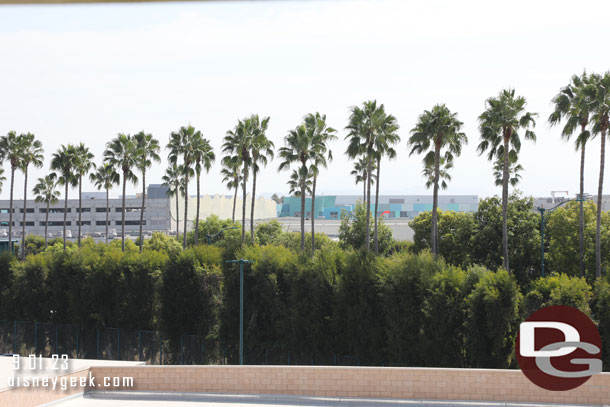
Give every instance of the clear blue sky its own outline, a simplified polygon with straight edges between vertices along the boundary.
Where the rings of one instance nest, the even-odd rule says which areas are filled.
[[[335,160],[319,182],[320,193],[361,193],[350,174],[352,165],[343,154],[348,107],[375,98],[399,119],[401,139],[397,161],[382,163],[381,193],[428,194],[421,176],[421,158],[408,156],[406,141],[418,115],[438,103],[446,103],[461,119],[470,142],[455,165],[447,193],[489,196],[500,192],[493,184],[491,164],[475,153],[478,142],[477,117],[483,109],[485,99],[510,86],[529,100],[528,110],[540,113],[536,131],[539,142],[523,144],[521,162],[525,168],[519,188],[527,194],[548,195],[552,189],[577,193],[579,157],[571,143],[561,142],[558,129],[547,126],[551,99],[575,72],[610,70],[608,47],[610,2],[604,1],[419,1],[273,1],[57,6],[0,6],[0,133],[32,131],[42,140],[47,158],[44,169],[30,171],[32,179],[47,174],[50,155],[63,143],[86,142],[100,162],[105,143],[119,132],[134,133],[142,129],[154,134],[164,146],[171,131],[190,123],[203,131],[220,155],[223,134],[235,125],[237,119],[253,113],[271,116],[269,136],[280,147],[287,130],[295,127],[307,112],[325,112],[331,125],[340,130],[340,140],[333,144]],[[276,161],[259,176],[261,193],[287,193],[287,172],[278,174]],[[585,191],[596,194],[600,148],[597,140],[589,145]],[[203,182],[203,193],[226,193],[217,164]],[[160,182],[166,160],[147,175],[150,182]],[[22,197],[21,174],[16,180],[15,197]],[[8,180],[0,196],[8,198]]]

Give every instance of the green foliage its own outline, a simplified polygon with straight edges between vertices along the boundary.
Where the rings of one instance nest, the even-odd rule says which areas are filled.
[[[234,247],[240,245],[241,241],[241,226],[238,222],[233,222],[229,219],[221,219],[216,215],[211,215],[204,220],[199,220],[198,230],[200,243],[208,243],[208,236],[210,239],[210,243],[224,247]],[[194,232],[192,231],[187,233],[187,242],[190,246],[194,244]],[[227,229],[229,228],[236,228],[234,229]]]
[[[180,353],[180,335],[187,334],[201,335],[213,338],[217,336],[218,328],[218,315],[221,280],[221,249],[211,246],[199,246],[189,249],[170,259],[162,276],[162,285],[160,291],[161,318],[160,325],[169,335],[171,353],[174,357],[174,363],[179,361],[175,359]]]
[[[311,364],[341,364],[507,368],[515,366],[513,350],[518,324],[525,315],[547,305],[562,304],[576,307],[591,315],[598,324],[603,339],[605,362],[610,354],[610,281],[599,279],[590,287],[584,279],[564,274],[555,274],[518,286],[516,277],[501,269],[495,273],[481,265],[460,267],[435,258],[422,243],[429,234],[426,216],[416,218],[415,228],[423,237],[415,243],[393,242],[385,256],[376,256],[335,243],[325,235],[316,236],[316,252],[301,251],[299,233],[281,233],[274,221],[257,227],[257,239],[267,244],[241,246],[239,230],[228,230],[229,235],[209,245],[205,244],[183,250],[173,237],[157,234],[146,240],[143,252],[129,239],[124,253],[118,240],[107,245],[83,238],[81,249],[69,243],[65,253],[61,239],[41,253],[28,255],[24,262],[6,254],[0,255],[0,318],[76,324],[85,329],[95,327],[162,330],[170,345],[164,351],[171,362],[179,362],[181,334],[204,335],[208,361],[218,361],[225,354],[231,364],[238,361],[239,267],[225,260],[244,258],[255,262],[244,267],[244,315],[246,363],[288,363]],[[471,227],[465,216],[444,212],[439,219],[442,234],[468,235],[456,229]],[[199,223],[204,230],[221,230],[227,223],[215,217]],[[498,222],[493,214],[498,205],[487,202],[482,219]],[[469,263],[457,254],[446,256],[457,264]],[[528,202],[524,200],[516,212],[525,210]],[[479,232],[476,215],[471,220]],[[40,239],[32,239],[33,247]]]
[[[343,248],[349,248],[360,249],[365,247],[366,241],[366,205],[359,202],[356,205],[352,213],[343,210],[341,214],[341,224],[339,230],[339,238]],[[378,219],[378,226],[379,253],[386,254],[391,249],[393,242],[392,232],[390,228],[383,223],[382,219]],[[370,235],[373,236],[374,232],[374,225],[371,221],[369,224]]]
[[[562,305],[574,307],[588,315],[592,314],[589,305],[592,295],[592,289],[585,279],[577,277],[571,277],[565,274],[555,274],[550,276],[542,277],[532,282],[529,290],[524,298],[525,314],[529,315],[535,311],[548,306],[555,305]]]
[[[347,254],[345,266],[339,273],[336,289],[333,314],[334,332],[340,349],[346,354],[352,356],[362,365],[373,365],[384,359],[383,351],[384,347],[384,321],[381,317],[383,309],[381,305],[382,293],[378,272],[376,272],[377,258],[363,251]]]
[[[547,260],[548,270],[573,276],[577,276],[580,272],[579,231],[580,202],[570,202],[548,214],[545,229],[546,241],[548,246]],[[585,277],[591,282],[595,277],[595,239],[596,217],[596,204],[592,201],[584,201],[584,216],[585,228],[584,232],[585,262]],[[610,212],[602,212],[601,237],[602,253],[610,253]]]
[[[283,246],[294,251],[300,251],[300,233],[296,232],[289,232],[287,233],[283,233],[273,242],[275,244]],[[315,238],[316,251],[327,246],[338,246],[336,242],[332,241],[326,234],[316,233]],[[305,234],[305,250],[301,252],[311,256],[311,234]]]
[[[171,256],[175,256],[182,252],[182,246],[178,240],[163,233],[158,232],[154,232],[151,238],[144,241],[144,250],[159,251]]]
[[[256,237],[260,245],[266,245],[276,241],[281,236],[283,232],[281,223],[274,219],[268,222],[260,224],[256,227],[255,232]]]
[[[510,195],[508,203],[508,241],[511,272],[515,275],[520,284],[524,284],[534,276],[539,275],[540,263],[540,237],[539,233],[540,217],[533,210],[533,198],[523,196],[517,191]],[[471,260],[473,264],[480,264],[495,271],[503,265],[502,234],[502,206],[501,199],[497,196],[481,200],[475,216],[475,224],[474,235],[472,239],[472,251]]]
[[[439,253],[448,263],[457,266],[466,267],[471,264],[471,240],[474,232],[475,224],[473,214],[469,213],[450,211],[444,211],[438,210],[438,219]],[[414,230],[414,244],[413,249],[417,252],[427,249],[431,249],[430,241],[431,237],[432,217],[431,212],[423,212],[413,219],[408,225]]]
[[[380,298],[383,304],[383,314],[385,318],[388,358],[391,363],[402,366],[422,366],[426,364],[426,356],[421,352],[424,347],[425,338],[421,335],[421,328],[424,322],[425,315],[422,307],[432,276],[437,273],[445,267],[444,263],[435,261],[430,252],[425,252],[415,255],[399,255],[383,260],[379,260],[382,279],[382,291]]]
[[[602,357],[604,369],[606,371],[610,371],[610,280],[606,278],[607,279],[598,279],[593,286],[594,295],[591,304],[593,319],[597,321],[599,331],[602,341]]]
[[[522,297],[515,278],[509,275],[504,269],[494,272],[483,273],[471,292],[466,298],[467,313],[465,326],[467,334],[466,343],[470,366],[481,368],[507,368],[515,366],[514,349],[514,343],[520,322]]]

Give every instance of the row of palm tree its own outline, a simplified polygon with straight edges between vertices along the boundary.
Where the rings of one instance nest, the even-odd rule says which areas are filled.
[[[35,188],[38,200],[52,204],[58,197],[52,186],[61,185],[65,187],[64,228],[64,247],[68,192],[70,187],[79,187],[79,228],[78,239],[80,244],[82,178],[93,169],[90,179],[100,189],[108,189],[122,181],[123,197],[123,248],[125,236],[125,195],[127,182],[138,182],[137,170],[141,173],[143,186],[140,231],[141,237],[145,202],[145,185],[146,169],[159,160],[159,143],[152,135],[142,132],[135,135],[120,134],[108,143],[104,155],[104,163],[96,168],[93,162],[93,154],[83,144],[62,146],[53,156],[50,169],[57,172],[40,179]],[[504,267],[510,272],[507,219],[508,189],[519,182],[522,167],[518,160],[522,139],[536,141],[534,129],[537,114],[526,111],[526,99],[516,94],[514,89],[507,89],[486,100],[484,112],[478,117],[480,138],[477,150],[492,162],[496,185],[502,186],[503,250]],[[601,275],[601,247],[600,232],[605,150],[605,139],[608,135],[610,102],[610,72],[603,75],[584,73],[576,77],[553,98],[554,110],[547,121],[553,126],[565,120],[562,137],[568,139],[577,132],[576,147],[581,151],[580,180],[580,198],[584,193],[585,146],[591,138],[600,135],[601,139],[596,238],[596,274]],[[400,142],[397,119],[374,100],[350,108],[346,139],[348,143],[346,154],[355,161],[353,173],[357,183],[363,183],[363,200],[367,208],[366,219],[371,225],[370,212],[374,210],[373,246],[378,251],[379,192],[382,160],[396,158],[395,146]],[[419,116],[407,142],[411,154],[423,155],[423,174],[427,186],[433,190],[432,224],[430,245],[435,256],[439,251],[438,224],[438,189],[447,187],[455,160],[468,140],[462,129],[463,124],[447,106],[439,103]],[[301,124],[288,132],[278,153],[281,160],[279,171],[293,167],[288,183],[292,194],[301,197],[301,247],[305,249],[305,196],[311,195],[312,251],[315,251],[315,199],[317,179],[321,170],[332,160],[331,141],[337,138],[336,131],[326,123],[326,116],[319,113],[305,115]],[[274,144],[267,136],[269,118],[252,115],[238,121],[236,126],[227,132],[222,145],[221,173],[228,188],[234,192],[232,220],[235,216],[238,190],[242,188],[242,242],[246,241],[246,206],[247,186],[251,177],[250,237],[254,242],[254,221],[257,175],[274,157]],[[216,158],[210,143],[200,131],[189,125],[171,133],[167,146],[169,165],[163,180],[171,195],[176,196],[176,230],[180,229],[178,206],[179,194],[184,197],[183,231],[188,229],[188,182],[195,176],[197,187],[196,226],[199,220],[201,171],[209,171]],[[32,134],[10,133],[0,139],[0,159],[10,162],[11,178],[9,236],[12,232],[14,174],[17,169],[25,173],[24,194],[27,195],[27,173],[29,165],[42,166],[42,145]],[[584,273],[584,222],[581,209],[580,231],[581,273]],[[364,247],[369,251],[371,236],[367,227]],[[194,228],[194,241],[198,243],[198,227]],[[375,185],[375,200],[373,205],[371,188]],[[27,211],[24,207],[24,230]],[[182,243],[186,247],[186,232]]]
[[[584,210],[583,206],[584,192],[584,173],[586,144],[591,138],[600,135],[600,163],[598,185],[595,246],[596,252],[596,259],[595,264],[597,277],[601,276],[601,213],[605,160],[605,149],[606,139],[610,125],[610,72],[601,75],[584,73],[580,75],[573,75],[569,83],[553,98],[554,110],[548,118],[550,125],[556,125],[565,120],[561,136],[568,141],[574,135],[576,150],[580,150],[580,190],[579,239],[580,273],[584,276]]]
[[[94,155],[83,143],[63,145],[52,155],[49,174],[39,179],[33,190],[36,202],[43,202],[47,204],[45,219],[45,248],[48,243],[48,217],[50,205],[57,203],[60,195],[58,187],[64,186],[64,194],[63,245],[66,249],[66,232],[69,190],[78,187],[78,245],[81,246],[82,208],[82,191],[83,177],[88,175],[97,188],[106,190],[106,241],[108,238],[109,190],[123,179],[122,238],[122,246],[124,251],[125,227],[125,193],[127,180],[137,182],[133,168],[140,170],[144,182],[146,170],[152,165],[152,161],[160,161],[158,154],[159,149],[158,141],[149,134],[141,132],[133,136],[120,134],[108,144],[104,156],[104,162],[99,167],[94,164]],[[42,144],[32,133],[18,134],[13,131],[0,138],[0,159],[9,161],[11,169],[11,183],[10,188],[8,234],[12,251],[14,174],[17,169],[24,173],[24,196],[21,246],[25,248],[27,214],[28,170],[31,165],[41,168],[44,160]],[[142,239],[142,228],[145,205],[145,184],[143,184],[140,230],[140,239]],[[0,184],[4,180],[3,169],[0,175]],[[25,250],[21,250],[21,256],[25,256]]]

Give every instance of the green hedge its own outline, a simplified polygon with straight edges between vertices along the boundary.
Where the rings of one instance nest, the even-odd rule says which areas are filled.
[[[604,340],[604,356],[608,367],[610,331],[610,283],[606,278],[591,285],[584,279],[563,274],[555,274],[520,285],[516,277],[502,270],[492,271],[482,266],[469,265],[460,267],[435,258],[427,251],[397,250],[386,256],[375,256],[322,238],[314,256],[294,248],[292,235],[279,232],[275,225],[258,229],[258,239],[266,241],[265,245],[236,245],[232,234],[214,244],[181,249],[174,238],[156,234],[146,242],[142,253],[135,244],[129,244],[125,254],[115,242],[107,245],[86,239],[80,249],[72,245],[64,254],[60,243],[20,261],[0,255],[0,319],[79,324],[83,327],[117,327],[131,329],[163,330],[170,341],[171,353],[177,356],[182,333],[206,336],[207,351],[225,357],[232,363],[238,362],[239,266],[224,262],[233,258],[246,258],[256,262],[246,267],[244,321],[246,363],[296,363],[509,368],[516,366],[513,349],[518,325],[529,313],[541,307],[556,304],[575,306],[597,321]]]

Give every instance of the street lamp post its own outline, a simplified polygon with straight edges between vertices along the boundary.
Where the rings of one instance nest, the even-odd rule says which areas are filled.
[[[243,274],[244,264],[253,263],[253,261],[242,259],[237,260],[229,260],[225,263],[239,263],[240,267],[240,311],[239,334],[239,359],[240,365],[243,365],[244,358],[243,357],[243,304],[244,300],[243,287]]]
[[[233,229],[238,229],[238,227],[228,227],[222,229],[218,232],[212,235],[206,234],[206,236],[208,244],[209,245],[211,244],[212,240],[213,239],[215,238],[226,230]]]
[[[557,205],[551,208],[547,209],[543,207],[537,207],[536,209],[540,212],[541,216],[541,227],[540,231],[541,235],[541,274],[543,278],[545,275],[544,250],[545,228],[545,215],[544,217],[546,211],[551,212],[556,209],[560,206],[569,202],[580,202],[585,200],[581,198],[577,199],[572,199],[563,201]]]

